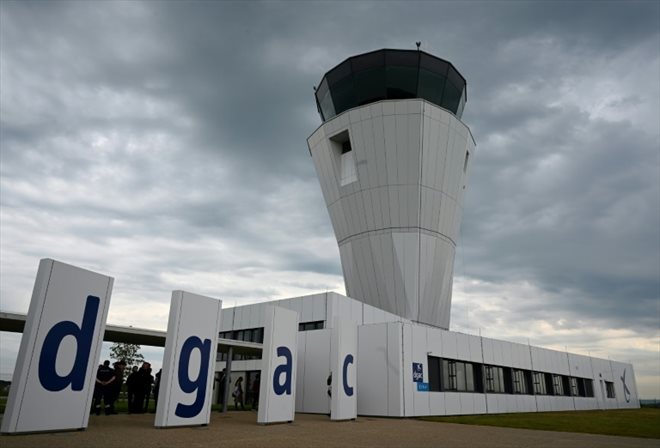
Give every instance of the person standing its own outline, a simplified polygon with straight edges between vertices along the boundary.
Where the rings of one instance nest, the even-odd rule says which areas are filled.
[[[121,360],[113,363],[114,369],[114,381],[107,387],[110,387],[111,400],[110,407],[110,414],[115,414],[117,413],[114,407],[118,399],[121,392],[121,388],[123,383],[123,377],[126,364],[125,360]]]
[[[150,374],[151,368],[149,362],[144,362],[137,373],[135,395],[135,404],[134,413],[145,413],[145,405],[147,397],[150,392],[152,381],[153,383],[153,378]]]
[[[155,407],[157,410],[159,392],[162,373],[162,368],[155,374],[154,387],[153,395],[154,397]]]
[[[126,383],[127,387],[128,409],[129,414],[136,413],[137,409],[136,402],[136,394],[138,387],[139,377],[139,373],[138,366],[133,366],[132,370],[127,379]]]
[[[111,384],[115,381],[114,370],[110,366],[110,361],[107,360],[98,368],[95,382],[94,399],[94,410],[96,415],[100,415],[101,409],[101,400],[103,400],[105,408],[105,414],[110,415],[112,411],[112,396],[113,390]]]
[[[216,404],[220,405],[224,403],[223,399],[225,394],[225,390],[226,384],[225,385],[226,377],[226,368],[219,373],[217,378],[216,381],[218,384],[218,391],[217,400]],[[222,408],[220,410],[222,413]]]
[[[240,377],[236,380],[234,387],[233,395],[234,399],[235,409],[238,410],[238,405],[240,404],[242,410],[244,410],[244,393],[242,385],[243,379],[244,378]]]
[[[149,368],[147,369],[147,373],[144,379],[145,400],[144,403],[144,412],[149,412],[149,403],[152,392],[153,385],[154,381],[154,376],[151,374],[152,370],[149,363]]]
[[[251,387],[252,397],[252,410],[258,410],[258,406],[260,389],[260,377],[258,373],[257,373]]]

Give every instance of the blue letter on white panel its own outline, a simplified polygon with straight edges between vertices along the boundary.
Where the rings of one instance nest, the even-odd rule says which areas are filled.
[[[209,424],[210,420],[213,373],[222,304],[219,300],[182,291],[173,291],[171,301],[158,404],[154,423],[156,427],[167,427]]]
[[[44,340],[39,360],[38,371],[40,384],[47,390],[54,392],[60,391],[71,385],[72,391],[79,391],[83,390],[92,343],[100,299],[91,295],[87,297],[82,323],[80,327],[72,321],[62,321],[53,326],[47,334]],[[61,343],[66,336],[73,336],[77,342],[77,349],[74,363],[70,372],[65,376],[60,376],[56,370],[56,361]]]
[[[348,381],[348,366],[353,363],[354,360],[353,355],[349,354],[345,358],[343,364],[342,375],[343,387],[344,391],[347,396],[353,396],[354,391],[353,387],[349,386]]]
[[[6,408],[0,429],[1,433],[21,433],[72,430],[86,428],[88,423],[96,373],[113,282],[113,278],[50,259],[43,259],[40,263],[20,346]]]
[[[276,395],[291,395],[291,384],[292,362],[292,355],[290,350],[286,346],[277,347],[277,356],[286,358],[286,362],[275,369],[273,377],[273,387]],[[281,382],[281,375],[285,376],[284,382]]]
[[[331,359],[330,367],[331,371],[336,372],[337,381],[333,381],[331,387],[330,414],[332,420],[342,420],[355,419],[357,415],[357,379],[356,375],[357,365],[357,323],[347,320],[343,320],[336,316],[333,322],[330,347]]]
[[[261,366],[262,365],[258,414],[257,415],[257,422],[261,424],[280,422],[290,422],[294,420],[295,412],[296,372],[297,345],[298,341],[298,314],[294,311],[269,305],[263,308],[264,335]]]
[[[191,335],[184,343],[181,350],[178,372],[179,385],[182,391],[186,393],[191,393],[196,392],[196,397],[194,402],[189,405],[178,403],[175,410],[175,415],[182,418],[192,418],[199,414],[203,408],[206,392],[206,387],[208,375],[209,359],[211,351],[211,340],[206,338],[203,342],[200,338]],[[193,381],[189,378],[188,373],[191,354],[194,349],[199,349],[201,359],[198,377]]]

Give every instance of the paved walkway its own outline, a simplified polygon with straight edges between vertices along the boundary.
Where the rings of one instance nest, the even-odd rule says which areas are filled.
[[[154,414],[140,415],[91,416],[88,429],[84,431],[62,433],[9,436],[1,436],[0,443],[1,448],[88,448],[119,448],[125,446],[135,446],[140,448],[165,447],[191,448],[202,447],[229,447],[244,448],[259,447],[278,448],[301,447],[403,447],[410,448],[433,447],[469,448],[480,447],[532,447],[536,448],[587,447],[610,447],[615,448],[638,447],[660,447],[660,440],[489,427],[429,422],[412,419],[394,419],[361,417],[352,422],[331,422],[327,416],[303,414],[298,414],[294,423],[263,426],[256,424],[256,412],[231,412],[225,415],[213,411],[210,425],[206,427],[163,429],[153,429]]]

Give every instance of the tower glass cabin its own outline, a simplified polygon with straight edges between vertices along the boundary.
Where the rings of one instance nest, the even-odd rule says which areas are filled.
[[[475,144],[469,129],[460,119],[466,102],[466,81],[451,63],[421,51],[385,49],[351,57],[325,74],[315,94],[323,124],[309,137],[308,143],[339,247],[347,294],[353,298],[411,320],[447,329],[449,325],[455,250],[459,232],[467,176]]]

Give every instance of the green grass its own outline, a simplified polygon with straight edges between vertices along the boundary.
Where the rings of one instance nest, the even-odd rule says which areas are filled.
[[[586,433],[647,438],[660,438],[660,408],[642,408],[640,409],[596,411],[582,411],[560,412],[503,414],[463,416],[433,417],[421,417],[422,420],[437,422],[506,427],[553,431]]]

